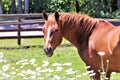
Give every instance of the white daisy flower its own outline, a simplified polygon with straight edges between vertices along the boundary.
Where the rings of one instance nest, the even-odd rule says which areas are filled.
[[[98,52],[98,55],[103,56],[105,55],[105,52]]]

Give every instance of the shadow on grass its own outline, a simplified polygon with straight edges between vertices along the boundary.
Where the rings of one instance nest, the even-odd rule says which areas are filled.
[[[2,49],[6,50],[10,50],[19,49],[23,49],[36,48],[43,48],[43,45],[31,45],[29,46],[24,46],[12,47],[0,47],[0,49],[4,50]]]
[[[24,46],[12,47],[8,46],[10,47],[0,47],[0,49],[5,50],[9,50],[20,49],[24,49],[37,48],[43,48],[45,46],[41,45],[30,45],[28,46]],[[73,45],[68,44],[64,44],[63,46],[63,44],[59,46],[60,48],[71,47]]]

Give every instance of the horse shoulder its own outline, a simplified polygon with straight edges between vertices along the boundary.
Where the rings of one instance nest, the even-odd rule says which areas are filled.
[[[115,26],[110,23],[106,21],[103,20],[101,21],[100,22],[97,26],[97,28],[90,37],[89,40],[89,54],[92,54],[92,51],[96,51],[96,53],[100,51],[101,51],[105,52],[107,57],[112,55],[113,54],[113,50],[115,45],[117,42],[116,40],[115,42],[114,36],[116,36],[112,34],[114,34],[113,29],[115,29]],[[112,40],[111,39],[114,39],[114,41]],[[112,37],[113,35],[113,38]]]
[[[114,55],[115,54],[119,54],[120,57],[120,28],[115,28],[117,29],[113,30],[113,34],[114,32],[113,36],[112,36],[110,41],[111,47],[113,50]]]

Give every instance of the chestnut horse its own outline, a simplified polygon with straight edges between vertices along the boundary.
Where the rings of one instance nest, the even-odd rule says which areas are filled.
[[[43,14],[43,18],[45,19],[45,23],[43,28],[44,36],[44,50],[47,56],[51,57],[52,56],[54,51],[56,48],[61,42],[63,37],[69,41],[76,47],[81,58],[84,62],[85,62],[86,66],[90,66],[89,70],[95,70],[93,71],[97,74],[94,76],[94,80],[100,80],[100,72],[98,71],[102,71],[101,58],[101,56],[97,53],[103,51],[106,54],[103,56],[103,60],[104,68],[105,70],[107,65],[105,60],[109,60],[109,65],[106,74],[106,76],[109,80],[111,72],[120,72],[120,27],[117,27],[111,24],[110,22],[100,19],[93,18],[84,14],[68,13],[60,13],[56,12],[48,16],[44,11]]]

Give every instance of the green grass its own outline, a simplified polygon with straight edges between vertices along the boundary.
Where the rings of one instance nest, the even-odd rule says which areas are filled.
[[[58,80],[60,77],[60,80],[90,80],[88,75],[86,73],[85,65],[83,61],[80,58],[75,47],[72,46],[68,41],[64,40],[63,39],[62,45],[64,45],[65,46],[61,46],[56,49],[54,55],[51,57],[46,57],[45,53],[44,53],[42,48],[43,46],[43,39],[22,39],[22,45],[20,46],[17,45],[17,40],[9,40],[5,39],[7,40],[0,40],[0,52],[2,52],[1,54],[3,54],[3,57],[0,56],[0,61],[3,60],[5,61],[1,62],[0,63],[0,80],[37,80]],[[113,74],[112,76],[112,80],[119,80],[119,74]],[[31,48],[26,48],[25,46],[29,46]],[[69,65],[64,65],[67,64]],[[56,64],[58,65],[55,65]]]

